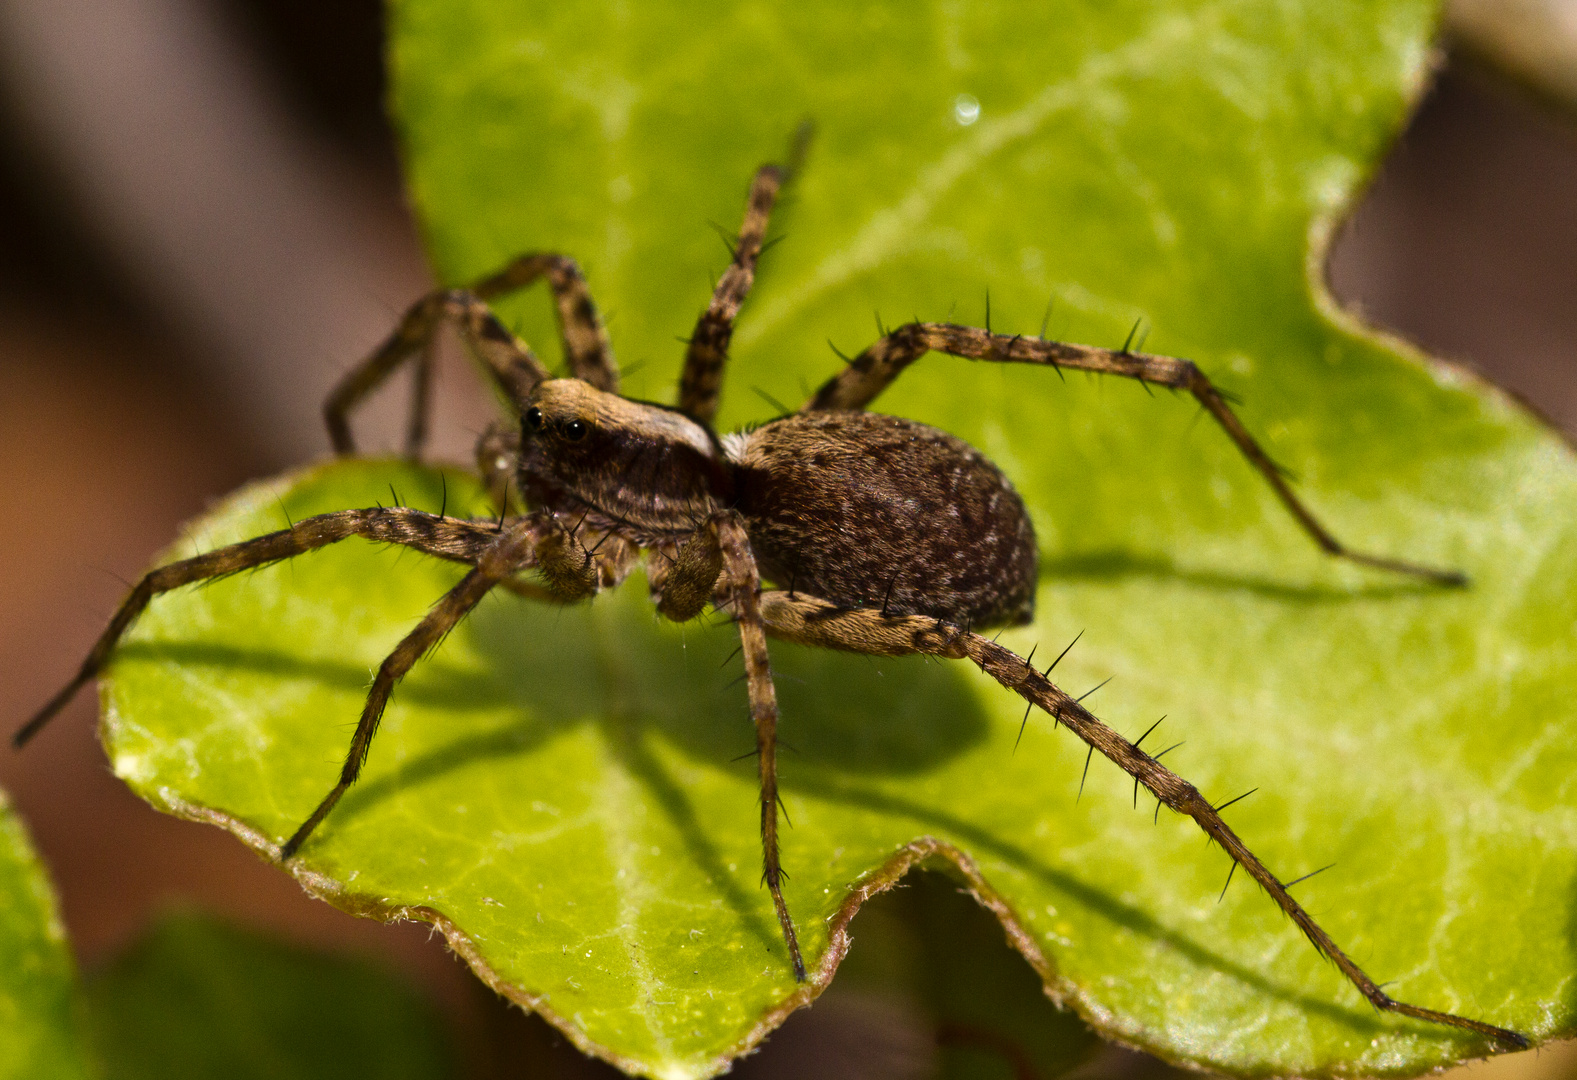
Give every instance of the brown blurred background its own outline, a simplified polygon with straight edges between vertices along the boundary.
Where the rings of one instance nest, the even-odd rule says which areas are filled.
[[[429,278],[401,193],[391,135],[384,117],[378,0],[0,0],[0,491],[14,510],[0,544],[0,724],[14,724],[72,671],[127,586],[188,517],[242,482],[326,452],[318,408],[335,376],[374,345]],[[1471,363],[1523,396],[1570,433],[1577,426],[1577,81],[1577,4],[1571,0],[1461,0],[1443,74],[1333,251],[1330,280],[1342,302],[1441,355]],[[360,922],[316,902],[221,831],[156,815],[111,777],[93,737],[94,696],[84,693],[23,757],[0,749],[0,785],[12,793],[54,875],[81,963],[93,967],[168,904],[196,904],[298,941],[380,956],[428,989],[459,1030],[470,1076],[614,1076],[577,1055],[543,1025],[496,1001],[421,927]],[[926,1076],[932,1037],[900,1004],[850,992],[797,1016],[738,1076]],[[490,409],[467,367],[451,354],[440,364],[436,452],[464,460]],[[1566,1047],[1475,1068],[1530,1080],[1577,1074],[1577,1055]],[[1160,1076],[1159,1062],[1113,1049],[1080,1071],[1084,1078]],[[368,448],[395,448],[401,405],[393,395],[358,426]],[[1483,60],[1522,81],[1489,74]],[[1549,43],[1569,33],[1565,54]]]

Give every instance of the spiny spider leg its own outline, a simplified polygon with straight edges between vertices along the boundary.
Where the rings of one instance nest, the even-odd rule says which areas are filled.
[[[779,807],[776,767],[776,730],[778,711],[758,599],[760,588],[759,573],[744,521],[736,510],[713,513],[683,544],[663,544],[667,562],[647,565],[658,613],[670,620],[682,623],[699,615],[710,598],[715,607],[731,613],[740,632],[752,722],[755,728],[760,789],[760,827],[763,855],[763,880],[769,889],[797,981],[805,981],[806,972],[793,923],[782,894],[777,815]]]
[[[407,418],[407,427],[404,452],[407,459],[419,460],[428,436],[428,422],[431,410],[432,388],[435,364],[434,341],[430,340],[419,350],[412,375],[411,395]]]
[[[484,365],[507,402],[521,401],[532,386],[548,377],[548,372],[525,344],[515,338],[477,295],[465,289],[435,291],[413,304],[389,338],[374,353],[347,373],[325,401],[324,416],[336,454],[354,454],[355,445],[348,421],[349,409],[388,378],[400,365],[413,356],[424,355],[443,320],[455,321],[464,345]],[[421,435],[413,426],[407,437],[407,448],[420,447]],[[424,394],[422,378],[418,378],[418,398]],[[425,430],[425,411],[421,423]]]
[[[518,519],[508,524],[503,534],[493,534],[491,544],[478,557],[473,568],[444,596],[382,662],[371,686],[337,783],[307,819],[281,847],[279,855],[282,862],[290,859],[358,777],[395,684],[475,607],[491,589],[534,561],[540,536],[539,524],[531,519]]]
[[[475,455],[477,466],[495,513],[502,515],[507,514],[512,510],[511,490],[517,479],[521,434],[519,423],[495,422],[488,426],[479,438],[475,448]]]
[[[931,350],[977,360],[1045,365],[1116,375],[1190,392],[1222,427],[1252,466],[1262,475],[1291,515],[1325,553],[1357,564],[1412,575],[1446,585],[1466,585],[1464,574],[1352,550],[1337,539],[1294,494],[1280,468],[1271,460],[1233,412],[1224,397],[1192,362],[1182,359],[991,333],[980,329],[949,324],[915,322],[899,328],[874,343],[817,391],[804,410],[862,410],[910,364]]]
[[[545,276],[554,299],[564,354],[572,376],[610,393],[618,393],[619,372],[609,341],[586,283],[575,260],[555,253],[535,253],[517,257],[500,270],[473,283],[469,290],[482,300],[488,301],[526,287],[540,277]]]
[[[1217,811],[1195,788],[1106,725],[1017,654],[987,638],[925,616],[886,616],[876,609],[847,609],[804,595],[771,590],[759,596],[759,609],[767,630],[773,637],[809,645],[877,655],[927,654],[971,661],[1005,687],[1047,713],[1146,787],[1162,804],[1190,817],[1266,890],[1284,913],[1294,921],[1318,951],[1333,962],[1375,1008],[1475,1032],[1513,1047],[1526,1048],[1529,1040],[1518,1033],[1482,1022],[1409,1004],[1393,999],[1346,955],[1222,819]]]
[[[492,316],[484,302],[523,288],[545,275],[553,295],[565,355],[574,376],[610,392],[618,392],[618,373],[608,340],[578,265],[571,259],[554,253],[534,253],[518,257],[499,270],[476,281],[467,289],[434,291],[412,305],[396,330],[377,350],[345,375],[325,403],[324,414],[336,454],[354,453],[354,441],[347,422],[350,410],[412,356],[418,357],[406,441],[406,455],[417,458],[425,441],[429,411],[433,335],[444,316],[456,318],[472,352],[480,354],[495,378],[523,364],[535,375],[525,385],[547,376],[526,345],[515,340]],[[497,343],[509,343],[521,356],[496,357]],[[505,400],[519,400],[509,392],[519,375],[504,380]],[[496,343],[492,349],[476,347],[474,338],[485,337]]]
[[[704,528],[721,555],[722,575],[718,582],[718,599],[733,616],[740,634],[752,721],[755,727],[760,788],[760,830],[763,853],[763,879],[771,894],[797,982],[806,980],[806,971],[793,922],[782,893],[778,835],[779,798],[776,763],[778,709],[759,600],[759,575],[743,520],[732,510],[715,515]]]
[[[274,563],[357,535],[378,542],[404,545],[449,560],[474,564],[500,537],[493,524],[437,516],[407,507],[339,511],[303,519],[289,528],[171,563],[148,572],[126,597],[84,661],[77,675],[13,735],[12,743],[18,749],[33,737],[82,687],[102,670],[118,641],[155,595],[183,586]]]
[[[775,165],[765,165],[758,170],[751,187],[745,215],[733,253],[733,260],[717,283],[708,307],[699,318],[689,341],[679,387],[678,409],[707,424],[712,421],[718,405],[724,368],[733,331],[733,323],[753,283],[756,265],[772,208],[785,177],[783,169]]]

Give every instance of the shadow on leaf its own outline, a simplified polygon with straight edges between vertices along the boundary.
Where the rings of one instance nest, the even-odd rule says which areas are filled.
[[[1387,579],[1351,588],[1319,583],[1303,584],[1222,570],[1184,568],[1169,556],[1137,553],[1117,548],[1042,557],[1039,572],[1042,585],[1061,583],[1113,583],[1127,579],[1164,580],[1211,591],[1245,593],[1292,604],[1336,604],[1367,600],[1384,600],[1457,593],[1461,590],[1421,581],[1392,579],[1392,575],[1375,572],[1376,578]]]

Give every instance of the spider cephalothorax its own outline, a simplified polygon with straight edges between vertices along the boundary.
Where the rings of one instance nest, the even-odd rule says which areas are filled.
[[[1103,723],[1019,655],[975,631],[1028,620],[1033,610],[1037,553],[1029,515],[1010,483],[984,455],[951,435],[916,422],[863,411],[908,365],[933,350],[978,360],[1109,373],[1188,392],[1214,417],[1313,540],[1330,555],[1448,585],[1463,583],[1462,575],[1348,550],[1316,520],[1207,378],[1188,360],[1013,336],[951,324],[911,323],[883,336],[828,382],[796,413],[721,440],[711,430],[735,317],[748,291],[782,172],[768,165],[756,174],[734,256],[690,338],[676,407],[619,397],[617,365],[577,267],[560,254],[527,254],[467,289],[435,292],[413,306],[388,342],[347,376],[325,406],[335,450],[352,452],[348,410],[402,363],[417,362],[417,403],[425,402],[429,343],[440,322],[451,321],[519,416],[516,424],[495,426],[478,443],[478,462],[501,517],[477,522],[400,507],[346,510],[306,519],[289,528],[157,568],[138,582],[71,682],[16,733],[20,746],[105,665],[127,625],[160,592],[287,558],[354,536],[411,547],[470,567],[379,667],[336,784],[278,850],[281,861],[292,858],[358,777],[394,684],[495,586],[562,603],[583,600],[622,580],[645,549],[649,582],[660,614],[677,621],[695,617],[710,603],[738,625],[757,745],[764,878],[797,979],[808,977],[781,888],[776,757],[777,707],[766,638],[886,656],[915,653],[969,660],[1117,764],[1166,806],[1195,820],[1377,1007],[1478,1032],[1507,1044],[1526,1045],[1520,1035],[1488,1024],[1395,1001],[1350,960],[1192,786]],[[556,379],[493,316],[485,301],[545,277],[555,298],[571,377]],[[409,446],[419,452],[426,414],[414,409]],[[511,517],[517,492],[526,510]]]
[[[518,483],[529,505],[571,513],[589,509],[597,527],[625,530],[631,540],[689,535],[703,519],[733,503],[733,477],[721,447],[708,427],[676,410],[622,398],[574,378],[544,380],[535,385],[522,405],[518,460]]]

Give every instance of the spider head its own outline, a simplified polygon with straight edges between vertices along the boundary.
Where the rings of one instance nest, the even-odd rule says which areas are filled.
[[[600,510],[610,519],[661,532],[693,530],[697,521],[731,501],[732,478],[716,438],[708,428],[674,409],[609,394],[575,378],[540,381],[530,392],[521,409],[521,487],[534,502],[554,508],[574,509],[576,504]]]

